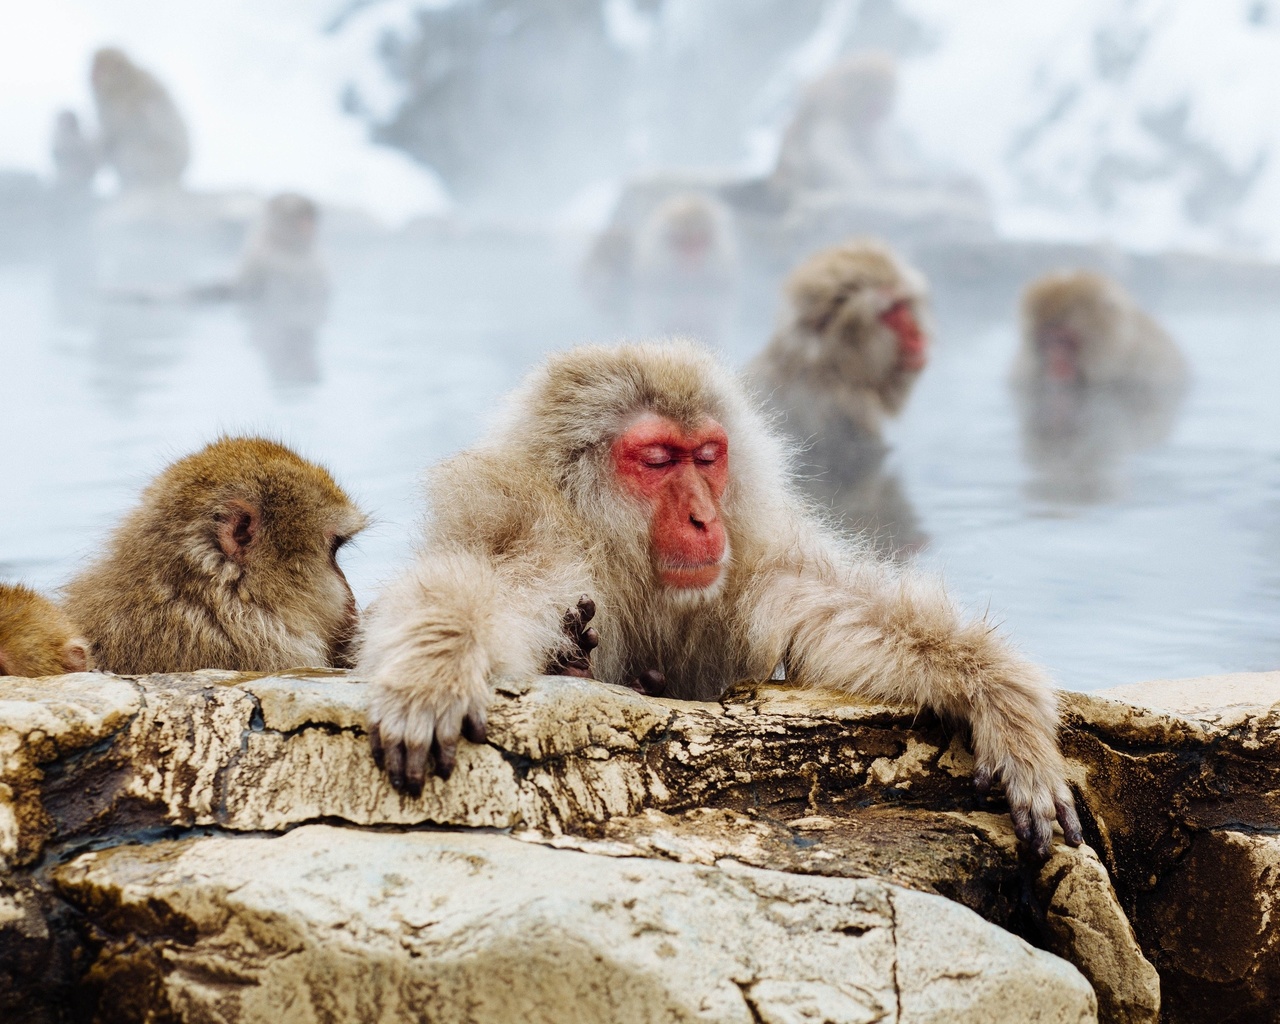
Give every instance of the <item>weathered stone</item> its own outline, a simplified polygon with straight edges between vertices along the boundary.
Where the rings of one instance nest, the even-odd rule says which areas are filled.
[[[759,870],[725,860],[709,866],[599,857],[527,846],[493,834],[425,832],[389,835],[308,825],[275,839],[216,837],[82,854],[56,871],[56,885],[100,924],[104,946],[90,981],[99,986],[102,1021],[133,1019],[137,991],[149,992],[153,1017],[193,1020],[296,1022],[427,1019],[444,1024],[702,1021],[732,1024],[804,1022],[996,1024],[1032,1021],[1082,1024],[1096,1019],[1093,991],[1075,970],[950,902],[871,879],[822,878]]]
[[[1218,1020],[1211,1007],[1228,1007],[1237,1020],[1266,1020],[1280,988],[1280,956],[1270,924],[1268,843],[1280,825],[1280,710],[1259,680],[1236,681],[1213,697],[1213,682],[1162,684],[1161,711],[1085,694],[1065,694],[1063,741],[1092,853],[1061,850],[1041,869],[1019,858],[1005,815],[976,807],[970,780],[974,764],[962,741],[927,715],[772,685],[745,686],[714,705],[655,700],[587,680],[547,679],[513,682],[498,691],[487,745],[464,745],[452,780],[430,780],[420,799],[394,792],[372,765],[363,726],[364,686],[343,673],[255,677],[211,672],[127,680],[98,675],[0,683],[0,848],[12,870],[5,893],[21,893],[21,912],[0,912],[0,1017],[6,1013],[5,976],[23,983],[25,965],[44,955],[64,972],[41,983],[43,993],[75,985],[78,936],[37,868],[67,861],[93,845],[208,831],[277,832],[320,820],[382,830],[434,826],[501,828],[539,844],[710,867],[729,859],[763,869],[816,876],[881,879],[953,900],[1080,967],[1097,990],[1103,1021],[1151,1021],[1156,1010],[1150,962],[1162,973],[1167,1022]],[[1196,969],[1197,951],[1211,946],[1224,967]],[[42,948],[40,926],[58,941]],[[100,925],[89,905],[84,928]]]

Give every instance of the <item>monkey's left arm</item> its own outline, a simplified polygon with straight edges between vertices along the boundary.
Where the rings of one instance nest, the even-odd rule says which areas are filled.
[[[975,786],[983,794],[997,777],[1003,783],[1017,835],[1042,858],[1048,857],[1054,821],[1061,823],[1068,844],[1080,845],[1082,836],[1057,739],[1058,702],[1041,670],[1017,654],[988,621],[964,621],[938,583],[926,577],[899,573],[875,562],[864,563],[823,554],[762,578],[752,609],[751,635],[768,657],[780,657],[790,678],[803,685],[830,687],[887,701],[929,706],[947,718],[969,721],[976,763]]]

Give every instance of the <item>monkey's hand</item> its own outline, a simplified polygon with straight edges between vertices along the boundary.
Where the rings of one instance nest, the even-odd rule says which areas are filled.
[[[409,571],[386,589],[366,614],[359,669],[373,684],[367,719],[374,760],[386,771],[394,787],[416,796],[421,792],[428,770],[446,780],[455,768],[459,738],[482,744],[486,738],[487,711],[492,697],[490,679],[497,674],[533,674],[544,660],[533,655],[543,636],[521,633],[523,618],[512,606],[510,589],[485,559],[463,550],[422,555]],[[545,633],[551,634],[552,622],[548,616]]]
[[[594,678],[590,661],[591,652],[599,645],[598,631],[586,625],[594,616],[596,609],[594,602],[586,593],[578,599],[575,607],[567,609],[563,617],[561,629],[569,642],[569,647],[556,653],[545,668],[545,674],[570,676],[587,679]]]
[[[404,686],[402,680],[394,686],[380,686],[369,708],[368,717],[372,754],[377,765],[386,770],[393,788],[417,797],[421,793],[429,763],[435,775],[449,779],[456,764],[459,737],[478,744],[486,741],[487,711],[490,695],[489,686],[481,680],[481,687],[467,687],[471,692],[460,692],[457,686],[441,687],[427,684],[412,688]]]
[[[1002,731],[982,715],[974,720],[974,744],[977,761],[974,783],[980,802],[984,804],[994,782],[1002,783],[1016,835],[1039,861],[1049,858],[1054,821],[1061,825],[1066,842],[1072,846],[1082,845],[1083,837],[1072,794],[1066,780],[1065,767],[1052,730],[1032,727],[1018,735],[995,738],[989,733]]]

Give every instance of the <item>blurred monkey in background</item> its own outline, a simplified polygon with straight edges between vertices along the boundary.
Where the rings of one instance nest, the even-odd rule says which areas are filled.
[[[102,160],[116,171],[122,191],[178,187],[190,159],[188,131],[185,123],[165,86],[149,72],[135,64],[124,52],[115,47],[97,50],[92,62],[90,79],[100,127],[99,150]]]
[[[894,555],[912,552],[926,541],[897,477],[883,467],[889,450],[883,438],[884,422],[899,415],[928,360],[929,325],[925,279],[879,241],[859,240],[819,251],[798,267],[785,284],[787,307],[780,327],[749,369],[766,405],[780,415],[780,427],[804,448],[801,484],[819,501],[841,515],[850,526],[863,532],[882,553]]]
[[[1129,455],[1163,441],[1171,430],[1188,385],[1187,362],[1169,335],[1115,282],[1093,271],[1078,270],[1048,274],[1029,285],[1022,298],[1022,337],[1012,374],[1021,422],[1025,454],[1036,476],[1031,493],[1048,499],[1084,502],[1106,500],[1120,491],[1122,470]]]

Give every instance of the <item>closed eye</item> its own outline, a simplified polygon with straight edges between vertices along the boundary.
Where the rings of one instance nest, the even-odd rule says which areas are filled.
[[[714,464],[720,457],[720,447],[714,443],[710,443],[697,448],[693,454],[693,458],[698,464],[705,465]]]
[[[644,449],[640,454],[640,459],[644,465],[653,468],[660,468],[671,464],[675,460],[672,454],[667,448],[655,446]]]

